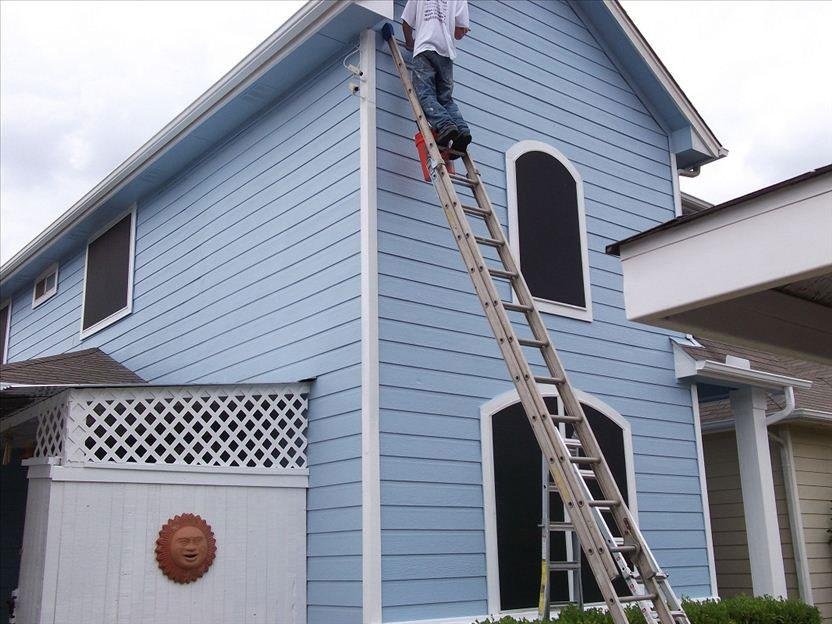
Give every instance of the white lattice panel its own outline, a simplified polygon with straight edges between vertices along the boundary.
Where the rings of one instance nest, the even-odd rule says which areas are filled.
[[[37,412],[38,426],[36,436],[34,458],[63,457],[64,426],[67,409],[66,393],[62,393],[40,402],[29,408]]]
[[[307,393],[303,385],[276,385],[272,386],[143,387],[105,389],[97,388],[73,390],[71,394],[67,438],[67,459],[71,462],[156,464],[260,468],[306,468]]]

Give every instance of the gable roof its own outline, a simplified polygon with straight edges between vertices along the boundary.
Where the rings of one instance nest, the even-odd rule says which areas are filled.
[[[222,136],[285,94],[312,69],[356,39],[362,30],[377,27],[384,19],[393,19],[393,0],[310,0],[270,36],[131,156],[0,268],[0,286],[12,292],[35,279],[43,267],[57,261],[80,240],[84,240],[135,201],[170,179],[201,153],[215,145]],[[623,9],[617,0],[566,0],[583,20],[666,129],[680,168],[693,167],[722,157],[727,153]]]
[[[19,386],[109,385],[130,384],[144,384],[145,380],[96,347],[62,354],[0,365],[0,387]]]

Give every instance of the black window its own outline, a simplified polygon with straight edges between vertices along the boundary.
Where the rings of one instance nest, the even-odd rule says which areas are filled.
[[[4,304],[0,309],[0,363],[5,363],[7,354],[7,345],[10,320],[10,314],[11,304]]]
[[[83,323],[82,328],[86,330],[123,310],[129,310],[130,303],[131,271],[132,213],[126,216],[101,235],[89,243],[87,251],[87,265],[86,269]]]
[[[517,403],[497,412],[492,419],[494,478],[501,610],[532,608],[537,607],[540,585],[541,529],[542,456],[521,404]],[[625,501],[628,502],[628,482],[623,432],[616,423],[594,408],[584,405],[584,411]],[[582,552],[582,588],[585,603],[604,602],[589,566]],[[553,572],[551,579],[551,597],[553,601],[569,601],[567,572]],[[552,533],[551,561],[567,561],[565,534]],[[564,519],[563,504],[557,493],[550,493],[550,518],[555,521]],[[547,398],[546,402],[552,413],[557,413],[557,398]],[[569,438],[573,434],[568,425],[563,433]],[[600,492],[592,485],[593,496],[600,498]],[[613,522],[608,521],[614,536],[616,532]]]
[[[577,182],[565,165],[552,155],[541,151],[529,151],[520,155],[515,162],[517,206],[519,233],[520,265],[532,294],[538,298],[582,308],[586,305]]]

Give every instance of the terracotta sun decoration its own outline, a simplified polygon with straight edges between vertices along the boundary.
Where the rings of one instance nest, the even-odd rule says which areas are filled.
[[[198,515],[187,513],[170,518],[162,527],[157,538],[155,551],[157,563],[164,574],[175,582],[184,584],[193,582],[203,576],[213,563],[216,553],[216,540],[212,530],[205,520]]]

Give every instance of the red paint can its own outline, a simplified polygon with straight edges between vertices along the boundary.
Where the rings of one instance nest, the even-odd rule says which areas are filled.
[[[428,167],[428,151],[423,137],[420,131],[414,135],[414,138],[421,165],[424,180],[430,182],[431,180],[430,173]],[[448,152],[440,152],[442,155],[447,167],[448,173],[455,173],[454,167],[452,162],[449,158]],[[434,130],[434,140],[436,135]]]

